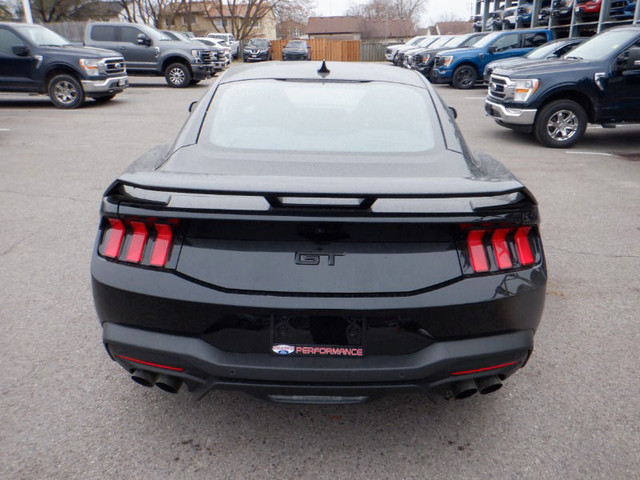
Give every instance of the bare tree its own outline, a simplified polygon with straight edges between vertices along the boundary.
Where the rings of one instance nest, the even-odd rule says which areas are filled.
[[[275,6],[274,11],[276,22],[276,29],[278,38],[290,38],[293,32],[297,30],[298,35],[302,33],[302,29],[307,23],[309,17],[313,15],[313,12],[317,5],[314,0],[283,0]]]
[[[213,27],[218,32],[231,33],[238,39],[244,39],[250,36],[257,26],[260,21],[268,15],[273,13],[280,3],[287,0],[211,0],[202,2],[205,14]]]
[[[44,23],[56,22],[68,19],[70,15],[86,2],[87,4],[87,0],[30,0],[31,8],[34,19],[40,20]]]
[[[370,0],[362,4],[352,2],[347,9],[347,15],[358,16],[373,20],[386,20],[411,19],[415,22],[428,2],[428,0]]]
[[[118,0],[118,3],[123,7],[125,19],[130,22],[137,23],[140,21],[146,24],[160,27],[167,14],[169,6],[176,3],[180,3],[180,0]]]
[[[0,4],[0,21],[8,21],[12,19],[14,11],[9,4],[3,4]]]

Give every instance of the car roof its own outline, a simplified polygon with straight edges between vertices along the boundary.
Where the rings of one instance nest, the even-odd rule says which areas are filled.
[[[315,80],[323,79],[327,81],[377,81],[406,84],[417,87],[426,88],[426,84],[422,76],[414,71],[376,63],[346,62],[325,62],[329,73],[318,73],[322,65],[321,60],[297,63],[283,62],[270,62],[263,64],[244,65],[238,68],[227,71],[219,82],[224,83],[261,79],[282,79]]]

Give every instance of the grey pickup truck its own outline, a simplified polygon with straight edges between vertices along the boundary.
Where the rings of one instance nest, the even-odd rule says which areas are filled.
[[[108,22],[110,23],[90,23],[85,30],[84,45],[109,49],[119,53],[125,58],[128,75],[140,75],[163,76],[170,87],[183,88],[215,75],[216,62],[220,62],[217,52],[203,45],[172,40],[168,37],[152,27],[138,24]]]

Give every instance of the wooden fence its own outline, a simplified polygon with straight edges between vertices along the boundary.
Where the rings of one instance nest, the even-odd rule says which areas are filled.
[[[347,62],[352,61],[360,61],[361,42],[356,40],[342,41],[334,41],[322,39],[311,39],[307,41],[311,49],[311,60],[343,61]],[[271,42],[273,55],[274,60],[282,60],[282,50],[289,40],[275,40]]]

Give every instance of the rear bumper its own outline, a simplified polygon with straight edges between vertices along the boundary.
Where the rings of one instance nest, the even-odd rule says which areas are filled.
[[[199,399],[213,389],[239,390],[277,401],[292,401],[333,403],[337,402],[354,403],[361,402],[395,391],[421,391],[433,397],[451,397],[451,387],[464,381],[495,375],[503,380],[525,364],[533,348],[533,330],[476,338],[435,343],[410,355],[374,355],[361,358],[314,358],[260,354],[242,354],[225,352],[197,338],[166,334],[109,323],[104,323],[103,341],[112,358],[128,371],[141,369],[160,374],[167,374],[180,378]]]
[[[110,94],[122,92],[126,88],[129,86],[128,75],[120,75],[122,76],[108,78],[103,80],[81,80],[83,89],[86,94],[93,94],[97,93]]]

